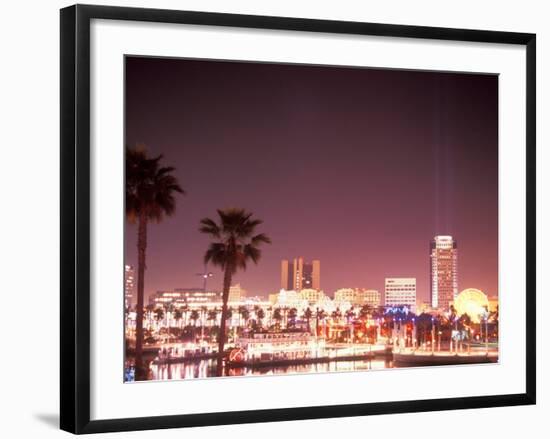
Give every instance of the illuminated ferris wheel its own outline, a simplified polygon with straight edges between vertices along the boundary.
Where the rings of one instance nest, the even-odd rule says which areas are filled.
[[[460,316],[465,313],[469,315],[471,319],[474,323],[479,323],[482,315],[484,315],[487,311],[489,306],[489,302],[487,297],[481,290],[473,288],[469,288],[464,290],[458,295],[454,301],[454,306],[458,316]]]

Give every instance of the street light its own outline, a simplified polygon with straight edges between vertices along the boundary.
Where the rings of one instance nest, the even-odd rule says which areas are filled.
[[[213,277],[213,273],[207,271],[207,265],[205,264],[203,273],[196,273],[195,275],[203,278],[203,291],[206,292],[206,290],[207,280],[211,277]]]

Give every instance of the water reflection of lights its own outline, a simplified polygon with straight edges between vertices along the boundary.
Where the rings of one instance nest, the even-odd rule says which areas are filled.
[[[158,365],[152,364],[151,369],[153,377],[152,380],[173,380],[206,378],[212,375],[209,371],[213,369],[212,360],[207,361],[202,361],[194,363],[179,363],[168,365]]]
[[[245,367],[239,368],[231,368],[225,371],[226,375],[235,377],[242,376],[253,376],[258,375],[267,376],[291,374],[302,374],[319,373],[360,371],[377,370],[391,368],[394,366],[390,362],[380,359],[374,359],[370,361],[366,360],[356,361],[343,361],[282,367],[250,368]],[[205,360],[195,363],[179,363],[168,365],[151,365],[152,377],[153,380],[182,380],[208,378],[216,374],[215,360]]]

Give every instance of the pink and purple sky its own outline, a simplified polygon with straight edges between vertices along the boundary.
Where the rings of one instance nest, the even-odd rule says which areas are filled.
[[[164,154],[163,164],[176,167],[175,174],[188,195],[178,196],[176,215],[149,228],[145,291],[146,297],[157,290],[201,286],[201,279],[194,274],[201,272],[208,238],[198,232],[199,220],[206,216],[215,218],[217,208],[241,206],[265,221],[260,230],[270,236],[274,244],[264,246],[261,262],[234,277],[250,294],[263,296],[280,289],[280,260],[300,256],[321,261],[321,288],[330,295],[340,287],[366,287],[384,290],[384,277],[417,277],[417,296],[424,301],[429,299],[429,241],[437,234],[453,235],[458,243],[459,290],[473,286],[492,296],[498,293],[498,76],[481,74],[464,74],[316,66],[126,57],[126,144],[145,144],[151,155]],[[127,224],[125,240],[125,262],[137,265],[136,226]],[[209,267],[214,274],[208,288],[221,290],[222,278],[219,268]]]

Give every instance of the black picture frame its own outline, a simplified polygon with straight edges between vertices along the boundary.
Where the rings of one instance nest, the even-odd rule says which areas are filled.
[[[318,418],[356,416],[535,404],[536,399],[535,240],[535,221],[536,67],[536,34],[336,21],[213,13],[103,6],[75,5],[60,10],[61,51],[60,70],[61,109],[60,113],[61,149],[61,226],[60,357],[60,428],[77,434],[136,430],[311,419]],[[527,224],[526,245],[526,358],[525,393],[501,395],[374,403],[193,414],[118,419],[90,420],[90,189],[90,23],[92,19],[121,20],[315,32],[510,44],[526,46],[526,140],[527,186],[526,211]]]

